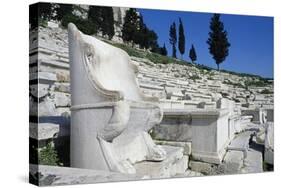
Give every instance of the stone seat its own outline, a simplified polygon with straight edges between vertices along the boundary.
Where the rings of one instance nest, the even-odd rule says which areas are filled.
[[[91,36],[86,35],[79,31],[74,24],[69,24],[68,30],[69,38],[70,73],[71,87],[71,167],[121,172],[122,173],[136,173],[133,164],[140,161],[149,160],[161,161],[165,159],[165,151],[154,143],[148,132],[153,126],[160,123],[163,115],[162,111],[158,104],[158,98],[144,95],[139,86],[136,75],[138,68],[131,60],[128,54],[124,51],[120,49]]]
[[[183,148],[181,147],[162,145],[167,154],[167,158],[164,160],[160,162],[145,161],[137,163],[133,166],[136,168],[136,174],[141,177],[146,178],[165,178],[172,177],[179,174],[184,174],[188,167],[188,156],[184,155],[183,154]]]

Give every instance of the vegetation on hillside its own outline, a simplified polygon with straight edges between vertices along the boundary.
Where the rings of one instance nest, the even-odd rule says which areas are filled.
[[[132,8],[126,11],[122,32],[122,37],[126,44],[113,44],[128,52],[130,55],[138,57],[146,58],[155,63],[161,63],[165,64],[172,63],[187,65],[191,64],[184,60],[176,59],[177,46],[181,55],[185,52],[185,41],[184,27],[181,18],[179,18],[178,34],[177,31],[177,27],[175,21],[171,24],[169,32],[169,41],[172,46],[172,57],[167,57],[168,52],[165,44],[165,42],[161,48],[158,43],[158,37],[156,33],[146,25],[141,14],[137,13],[135,9]],[[68,23],[72,22],[84,33],[91,35],[101,34],[106,39],[110,39],[115,35],[114,26],[113,11],[112,7],[90,6],[88,11],[76,5],[51,3],[39,3],[31,6],[30,9],[30,24],[32,29],[41,26],[45,27],[47,25],[47,21],[52,20],[58,21],[62,27],[67,28]],[[213,56],[219,69],[219,65],[224,61],[228,54],[228,49],[230,45],[227,38],[227,32],[225,31],[223,22],[221,22],[219,14],[214,14],[210,23],[210,29],[208,42],[210,52]],[[268,79],[264,79],[256,75],[247,74],[224,70],[220,70],[223,72],[241,76],[259,77],[260,82],[252,82],[244,83],[249,86],[263,86],[268,83]],[[197,60],[197,55],[194,46],[192,45],[189,53],[189,57],[193,63]],[[211,71],[213,68],[200,64],[194,64],[194,66],[201,70]],[[141,50],[130,48],[136,43]],[[74,13],[80,11],[81,15]],[[83,14],[88,16],[83,18]],[[211,76],[208,77],[212,80]]]
[[[139,50],[129,46],[125,44],[117,43],[110,43],[113,45],[117,47],[122,49],[127,52],[129,56],[132,56],[140,58],[145,58],[156,64],[172,64],[172,63],[184,65],[190,64],[190,63],[185,61],[176,59],[171,57],[165,56],[162,55],[157,53],[144,51],[143,50]]]

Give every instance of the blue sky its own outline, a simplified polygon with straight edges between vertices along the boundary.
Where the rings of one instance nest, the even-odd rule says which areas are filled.
[[[273,18],[271,17],[252,16],[236,15],[222,14],[221,18],[228,33],[228,38],[231,45],[229,51],[229,55],[226,59],[220,66],[221,69],[231,70],[231,71],[255,74],[260,76],[273,78]],[[144,21],[148,27],[156,32],[158,36],[158,42],[161,47],[165,42],[168,52],[171,56],[171,46],[169,43],[169,28],[172,22],[176,21],[178,30],[179,17],[181,17],[184,25],[186,41],[186,49],[183,57],[185,60],[189,60],[188,53],[192,43],[194,44],[197,55],[197,63],[206,65],[210,67],[216,68],[216,64],[209,53],[207,43],[209,28],[209,21],[213,14],[205,13],[186,12],[176,11],[157,10],[143,9],[137,9],[144,16]],[[179,52],[176,56],[180,57]]]

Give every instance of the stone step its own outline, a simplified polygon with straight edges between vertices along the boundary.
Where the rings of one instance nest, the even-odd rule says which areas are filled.
[[[202,173],[190,170],[188,170],[182,174],[179,174],[174,177],[180,178],[185,177],[194,177],[203,176],[203,174]]]
[[[40,186],[70,185],[75,184],[83,184],[96,183],[105,182],[122,181],[137,180],[142,178],[132,174],[124,174],[113,172],[98,170],[85,169],[73,168],[55,166],[41,165],[36,165],[30,164],[29,168],[30,170],[30,181],[32,181]]]
[[[136,169],[136,174],[139,176],[146,178],[166,178],[173,177],[178,174],[182,174],[187,170],[188,166],[188,156],[184,155],[183,154],[183,148],[179,147],[169,146],[162,145],[162,146],[167,153],[167,158],[163,161],[159,162],[149,161],[145,161],[138,163],[137,162],[134,166]]]

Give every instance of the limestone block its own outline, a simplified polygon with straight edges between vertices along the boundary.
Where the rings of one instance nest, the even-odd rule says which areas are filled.
[[[228,120],[229,130],[229,139],[232,140],[234,138],[235,134],[240,133],[242,130],[243,129],[241,123],[241,116],[237,114],[231,116],[230,115]]]
[[[59,126],[58,124],[48,123],[30,123],[29,126],[29,137],[33,138],[34,139],[41,140],[52,139],[58,136],[59,130]]]
[[[50,59],[50,57],[46,56],[45,57],[41,55],[40,58],[42,57],[42,59],[39,59],[38,63],[39,69],[40,70],[54,70],[52,69],[62,70],[64,71],[69,70],[69,66],[68,59]],[[41,48],[40,52],[44,52],[45,53]]]
[[[240,173],[243,166],[244,159],[244,155],[243,151],[229,150],[226,154],[224,158],[223,163],[225,171],[225,173],[233,174],[234,173]]]
[[[228,135],[228,112],[225,108],[220,110],[205,110],[195,111],[191,112],[192,122],[191,127],[192,125],[192,157],[197,160],[211,163],[220,164],[222,160],[223,154],[224,156],[226,146],[229,142]]]
[[[56,109],[54,101],[47,96],[48,97],[45,97],[43,101],[39,103],[37,102],[39,101],[32,98],[30,98],[29,106],[30,112],[29,112],[31,116],[54,116],[58,115],[57,109]]]
[[[172,110],[165,110],[164,113],[163,119],[160,124],[155,126],[153,129],[153,138],[157,140],[178,141],[184,142],[189,141],[191,141],[192,130],[191,127],[191,119],[190,112],[186,110],[174,110],[170,109]]]
[[[197,109],[198,105],[200,102],[198,101],[190,101],[186,100],[185,102],[184,100],[184,108],[187,109]]]
[[[55,74],[48,72],[35,72],[37,73],[33,73],[29,74],[29,80],[37,80],[38,78],[39,82],[39,83],[52,84],[56,81],[57,81],[57,79],[55,75]]]
[[[30,92],[30,94],[36,98],[42,98],[48,95],[49,94],[49,90],[50,86],[49,84],[45,84],[37,83],[39,84],[31,85],[29,86]]]
[[[154,162],[146,161],[138,163],[135,164],[136,172],[139,176],[143,176],[149,178],[167,178],[175,176],[177,174],[183,174],[186,170],[188,167],[188,156],[183,156],[183,149],[178,147],[166,146],[163,147],[167,153],[167,157],[164,161],[156,163]]]
[[[58,107],[56,108],[57,114],[58,114],[63,117],[70,117],[71,115],[71,111],[69,107]]]
[[[189,155],[187,156],[191,155],[191,142],[186,142],[172,141],[158,140],[154,140],[155,143],[159,145],[166,145],[171,146],[180,147],[184,149],[183,154],[185,155]]]
[[[183,109],[184,107],[184,103],[183,101],[171,100],[163,100],[163,99],[159,101],[160,103],[161,108],[166,109]]]
[[[70,82],[70,77],[69,72],[64,71],[60,71],[56,73],[57,81],[60,82]]]
[[[247,151],[247,156],[244,160],[244,167],[243,167],[241,172],[244,173],[258,173],[263,172],[263,161],[262,152],[259,151],[251,148],[248,150]]]
[[[215,165],[214,164],[198,161],[191,160],[189,163],[189,168],[193,171],[200,172],[200,173],[208,175],[211,174]]]
[[[70,107],[71,103],[70,94],[65,93],[61,92],[50,92],[51,98],[53,98],[55,103],[55,106],[58,107]]]
[[[55,90],[55,91],[67,93],[70,93],[70,83],[58,83],[58,82],[54,84]]]
[[[235,114],[235,109],[236,107],[235,102],[226,98],[220,98],[217,102],[217,108],[222,109],[226,108],[227,110],[228,108],[230,113],[228,114],[231,116]]]

